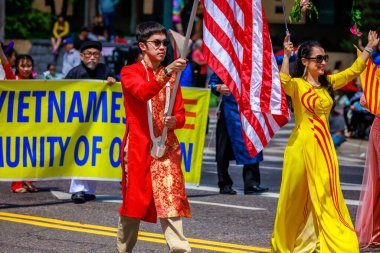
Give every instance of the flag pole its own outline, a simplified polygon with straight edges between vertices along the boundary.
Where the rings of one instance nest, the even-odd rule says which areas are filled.
[[[289,29],[288,28],[286,15],[285,4],[286,0],[282,0],[282,4],[283,14],[285,26],[286,32],[286,36],[290,35]]]
[[[198,0],[194,0],[192,9],[188,25],[184,42],[182,50],[180,54],[180,58],[185,58],[186,55],[185,55],[188,49],[189,42],[193,26],[199,1]],[[170,98],[169,108],[168,109],[167,116],[171,116],[175,99],[178,88],[179,83],[182,71],[178,73],[177,73],[174,85],[173,91]],[[167,127],[165,126],[163,130],[159,144],[158,143],[159,147],[163,148],[165,144],[167,135]]]

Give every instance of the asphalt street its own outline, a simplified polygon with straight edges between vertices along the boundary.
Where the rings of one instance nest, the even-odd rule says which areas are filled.
[[[0,182],[0,252],[116,252],[116,232],[121,191],[119,182],[98,182],[97,200],[80,205],[73,204],[68,193],[69,180],[35,182],[41,189],[39,193],[16,194],[10,192],[10,182]],[[248,196],[243,194],[242,167],[231,163],[230,170],[238,195],[232,196],[218,194],[215,155],[215,127],[216,119],[215,110],[210,110],[210,125],[205,144],[201,182],[200,186],[188,186],[187,191],[191,207],[193,218],[184,220],[184,233],[188,237],[194,253],[207,252],[270,252],[269,242],[272,232],[281,180],[283,154],[285,146],[294,124],[290,123],[280,130],[265,150],[264,155],[265,162],[260,163],[262,186],[269,187],[269,192],[261,195],[252,195]],[[359,198],[367,141],[350,139],[338,149],[341,185],[353,221],[354,221]],[[159,224],[141,223],[141,232],[134,252],[168,252]],[[377,252],[375,248],[364,252]]]

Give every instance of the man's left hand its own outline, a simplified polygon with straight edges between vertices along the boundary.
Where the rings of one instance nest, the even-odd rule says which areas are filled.
[[[164,121],[164,126],[170,129],[175,127],[176,123],[176,118],[173,116],[165,116],[163,117]]]
[[[107,80],[107,84],[109,85],[113,85],[116,81],[116,79],[112,77],[108,77]]]

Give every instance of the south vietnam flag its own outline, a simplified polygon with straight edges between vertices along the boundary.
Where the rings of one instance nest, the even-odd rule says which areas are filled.
[[[360,77],[362,85],[363,92],[367,102],[369,112],[373,114],[380,114],[380,97],[379,99],[380,93],[380,69],[375,65],[371,59],[370,58],[367,62],[367,66],[365,70],[361,73]],[[358,57],[361,53],[358,49]]]

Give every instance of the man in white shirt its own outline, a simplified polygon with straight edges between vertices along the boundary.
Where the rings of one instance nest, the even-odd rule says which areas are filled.
[[[69,38],[68,38],[63,41],[64,49],[66,51],[63,57],[63,63],[62,74],[64,78],[68,72],[73,68],[81,64],[80,53],[74,48],[73,39]]]

